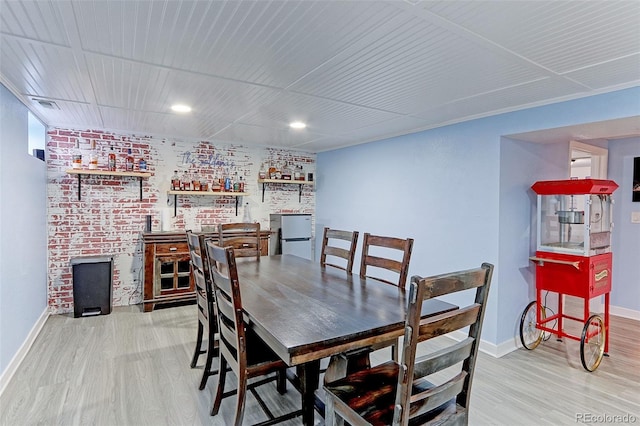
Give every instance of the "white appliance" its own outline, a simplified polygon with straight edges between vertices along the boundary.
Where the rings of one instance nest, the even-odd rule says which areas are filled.
[[[270,254],[291,254],[311,260],[313,260],[312,243],[312,219],[310,214],[270,214],[270,230],[275,233],[270,240]]]

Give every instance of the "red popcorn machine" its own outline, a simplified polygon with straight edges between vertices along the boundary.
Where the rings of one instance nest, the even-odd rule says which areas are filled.
[[[525,308],[520,321],[520,339],[525,348],[531,350],[538,346],[546,333],[579,341],[581,362],[586,371],[594,371],[608,351],[609,298],[611,289],[612,267],[611,238],[612,224],[612,194],[619,186],[611,180],[581,179],[538,181],[531,187],[537,195],[537,253],[529,259],[536,263],[536,299]],[[564,294],[584,299],[582,318],[569,315],[564,311]],[[604,316],[590,313],[590,299],[604,295]],[[564,323],[568,320],[580,322],[583,326],[581,336],[565,333]],[[558,297],[557,312],[553,312],[545,303],[546,297],[542,294],[556,293]]]

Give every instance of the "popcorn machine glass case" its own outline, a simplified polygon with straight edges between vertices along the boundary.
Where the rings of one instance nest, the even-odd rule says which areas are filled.
[[[575,180],[541,181],[535,183],[532,188],[537,195],[537,252],[530,259],[536,263],[536,299],[526,307],[521,317],[520,330],[521,342],[526,349],[534,349],[541,342],[544,332],[554,334],[559,338],[565,337],[580,341],[582,366],[589,371],[594,371],[608,350],[609,295],[611,288],[612,258],[611,248],[612,214],[612,194],[619,185],[609,180],[581,179]],[[564,311],[563,295],[584,298],[583,318],[569,315]],[[599,315],[591,315],[589,299],[604,295],[604,319]],[[565,320],[573,320],[584,324],[582,335],[577,336],[566,333],[563,324]],[[545,306],[543,293],[553,292],[559,295],[557,308]]]
[[[537,251],[572,254],[582,256],[588,256],[610,252],[611,240],[611,211],[612,201],[611,194],[618,186],[611,181],[587,179],[577,180],[536,182],[532,188],[537,194],[537,215],[538,222]]]

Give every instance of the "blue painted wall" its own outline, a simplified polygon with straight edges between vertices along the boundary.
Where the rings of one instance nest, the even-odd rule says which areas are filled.
[[[0,376],[4,374],[7,367],[24,342],[33,327],[47,308],[46,272],[47,262],[46,166],[44,162],[28,154],[28,109],[2,85],[0,85],[0,200],[0,316]]]
[[[532,300],[533,284],[528,258],[532,248],[531,220],[536,205],[529,189],[535,180],[568,178],[569,152],[568,141],[559,144],[543,145],[510,140],[504,135],[640,115],[640,87],[625,90],[476,120],[385,140],[317,154],[317,188],[316,235],[320,236],[324,226],[416,239],[409,274],[430,275],[477,266],[484,261],[495,263],[496,269],[483,331],[483,340],[497,346],[514,344],[520,314],[527,301]],[[627,290],[625,285],[617,285],[614,290],[624,300]],[[624,270],[633,266],[616,263],[616,268]],[[640,311],[640,300],[631,308]],[[453,302],[464,303],[461,299],[451,298]]]

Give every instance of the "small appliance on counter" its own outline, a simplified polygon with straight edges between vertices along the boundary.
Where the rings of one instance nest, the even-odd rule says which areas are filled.
[[[312,219],[311,214],[270,214],[270,226],[271,230],[274,234],[270,241],[270,254],[292,254],[306,259],[313,260],[311,235],[312,237]]]

